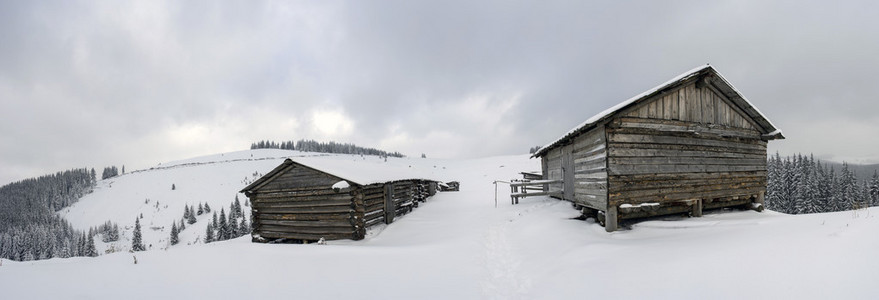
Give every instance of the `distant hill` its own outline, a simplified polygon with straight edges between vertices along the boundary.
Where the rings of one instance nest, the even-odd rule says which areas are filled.
[[[849,167],[854,173],[859,182],[870,179],[875,171],[879,171],[879,164],[868,164],[864,165],[854,164],[848,163]],[[837,171],[841,170],[843,163],[833,162],[824,162],[829,166],[831,166]]]

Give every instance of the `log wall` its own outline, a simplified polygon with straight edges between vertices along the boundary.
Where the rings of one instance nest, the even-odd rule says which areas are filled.
[[[600,126],[575,138],[571,146],[574,174],[572,179],[574,183],[570,186],[574,189],[574,198],[572,202],[595,209],[603,210],[607,208],[607,165],[605,128]]]
[[[328,174],[294,164],[286,171],[277,175],[264,185],[248,194],[252,204],[254,241],[265,242],[277,239],[285,239],[295,241],[315,241],[323,238],[327,240],[342,239],[363,239],[367,228],[382,223],[392,223],[395,218],[410,212],[429,197],[431,192],[429,181],[417,180],[407,180],[362,186],[354,185],[350,188],[336,191],[330,187],[341,179]]]
[[[322,238],[329,239],[362,239],[362,207],[355,204],[360,192],[353,188],[335,192],[331,186],[342,179],[298,165],[292,165],[286,172],[278,174],[270,181],[248,195],[252,204],[254,240],[263,239],[285,239],[310,241]]]
[[[719,201],[750,197],[765,191],[766,181],[766,142],[760,139],[760,134],[757,130],[683,121],[621,117],[612,121],[607,128],[608,158],[608,192],[610,205],[668,202],[698,199],[710,201]]]

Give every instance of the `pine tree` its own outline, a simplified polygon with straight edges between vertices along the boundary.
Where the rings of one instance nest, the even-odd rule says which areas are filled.
[[[191,212],[188,205],[187,206],[186,204],[184,208],[183,219],[188,219],[191,213]]]
[[[114,222],[112,230],[110,231],[111,233],[111,241],[118,241],[119,237],[119,229],[118,224],[115,224]]]
[[[211,213],[211,209],[208,203],[205,203],[204,207],[205,211],[205,213]]]
[[[189,224],[193,224],[196,223],[197,219],[196,218],[195,213],[192,212],[192,208],[189,208],[190,211],[188,215],[187,221]]]
[[[858,203],[857,191],[857,180],[854,174],[850,169],[847,163],[844,162],[840,182],[840,187],[843,203],[843,210],[849,210],[857,207]]]
[[[201,216],[199,215],[202,215],[204,213],[204,209],[202,204],[200,203],[198,204],[197,215]]]
[[[217,214],[218,213],[214,212],[212,218],[212,223],[211,223],[215,230],[216,229],[218,228],[218,219]]]
[[[204,241],[206,243],[210,243],[214,241],[214,228],[212,224],[210,223],[207,224]]]
[[[221,241],[229,239],[230,235],[230,228],[223,208],[221,208],[220,216],[219,217],[218,221],[219,223],[217,240]]]
[[[88,247],[87,243],[88,239],[87,233],[83,232],[80,237],[79,240],[77,248],[78,248],[77,253],[78,256],[86,256],[87,251]]]
[[[822,164],[819,162],[817,165],[817,194],[818,192],[817,200],[818,212],[828,212],[832,211],[832,188],[831,181],[832,181],[830,173],[826,172]]]
[[[178,226],[179,230],[177,231],[181,232],[186,229],[186,223],[184,219],[181,219],[180,221],[180,225]]]
[[[242,207],[241,209],[241,204],[239,200],[237,193],[234,200],[234,201],[232,205],[232,209],[230,211],[230,216],[237,219],[237,218],[242,216],[241,213]]]
[[[247,235],[251,233],[250,223],[248,222],[244,216],[242,216],[241,221],[238,227],[239,232],[238,236],[242,236]]]
[[[172,225],[170,236],[170,241],[171,245],[175,245],[179,243],[179,234],[178,229],[176,225],[176,222],[173,222]]]
[[[132,243],[132,250],[135,251],[142,251],[146,250],[144,244],[142,243],[141,228],[139,221],[139,218],[136,218],[136,221],[133,234]]]
[[[870,182],[870,188],[871,202],[872,202],[871,206],[879,206],[879,170],[874,170],[874,173]]]
[[[237,218],[233,218],[231,214],[230,214],[228,222],[229,226],[230,237],[228,238],[235,238],[239,236],[241,236],[237,234],[239,233],[238,222]]]

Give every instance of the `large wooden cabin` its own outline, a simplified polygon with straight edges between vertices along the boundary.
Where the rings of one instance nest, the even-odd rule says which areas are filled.
[[[286,241],[291,242],[313,242],[322,238],[326,240],[347,239],[359,240],[364,238],[367,228],[381,223],[390,224],[397,217],[407,213],[436,192],[437,182],[418,175],[409,168],[395,168],[386,164],[323,158],[307,158],[287,159],[280,165],[242,190],[250,200],[252,211],[252,242]]]
[[[546,187],[553,196],[571,201],[587,215],[595,215],[609,231],[617,230],[619,219],[688,212],[700,217],[703,209],[749,205],[761,210],[766,187],[767,141],[784,138],[779,130],[712,67],[705,65],[680,75],[667,82],[598,114],[536,152],[533,156],[541,158],[544,179],[561,181]]]

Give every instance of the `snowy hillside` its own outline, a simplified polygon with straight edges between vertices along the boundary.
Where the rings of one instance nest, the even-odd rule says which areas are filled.
[[[382,165],[393,171],[428,170],[427,174],[440,179],[447,178],[445,161],[432,159],[396,158],[390,157],[386,160],[376,156],[316,153],[274,149],[258,149],[200,157],[167,163],[147,170],[141,170],[99,181],[93,192],[60,213],[77,229],[87,230],[108,220],[120,225],[120,241],[102,244],[98,238],[97,246],[99,253],[106,253],[108,248],[114,251],[130,251],[135,219],[142,215],[141,223],[144,245],[149,249],[164,249],[170,246],[169,240],[172,222],[180,222],[186,206],[196,207],[203,202],[219,213],[222,207],[229,214],[230,205],[237,195],[243,204],[247,197],[238,191],[282,163],[284,159],[291,158],[316,166],[340,167],[350,165],[352,170],[369,169],[369,165]],[[202,243],[206,227],[211,214],[198,215],[196,224],[188,225],[180,234],[180,246]],[[367,178],[383,174],[362,174],[366,172],[349,172],[352,179]],[[246,216],[249,220],[249,208],[245,206]]]
[[[608,234],[595,222],[572,219],[579,214],[567,203],[547,198],[527,198],[514,206],[509,204],[509,188],[500,184],[496,209],[494,179],[506,180],[519,177],[518,172],[539,169],[539,162],[525,155],[468,160],[437,160],[406,158],[388,163],[435,167],[461,183],[461,191],[439,193],[410,214],[373,231],[362,241],[332,241],[325,245],[253,244],[248,237],[208,244],[194,243],[203,226],[190,231],[180,245],[166,247],[167,232],[144,229],[146,243],[153,243],[153,250],[135,253],[120,252],[93,258],[75,258],[25,262],[2,261],[0,268],[0,293],[4,299],[159,299],[263,299],[286,298],[317,299],[563,299],[585,298],[664,299],[823,299],[874,298],[879,292],[872,275],[879,269],[879,262],[869,259],[879,246],[879,209],[792,216],[770,212],[734,211],[710,212],[701,218],[664,218],[629,224],[629,228]],[[128,174],[100,183],[98,189],[64,213],[76,226],[84,228],[112,220],[129,227],[137,214],[144,213],[144,227],[168,225],[182,216],[184,203],[208,202],[216,210],[229,205],[237,191],[257,173],[266,173],[281,162],[281,157],[312,154],[274,150],[253,150],[164,164],[161,169]],[[207,224],[200,218],[196,226]]]

